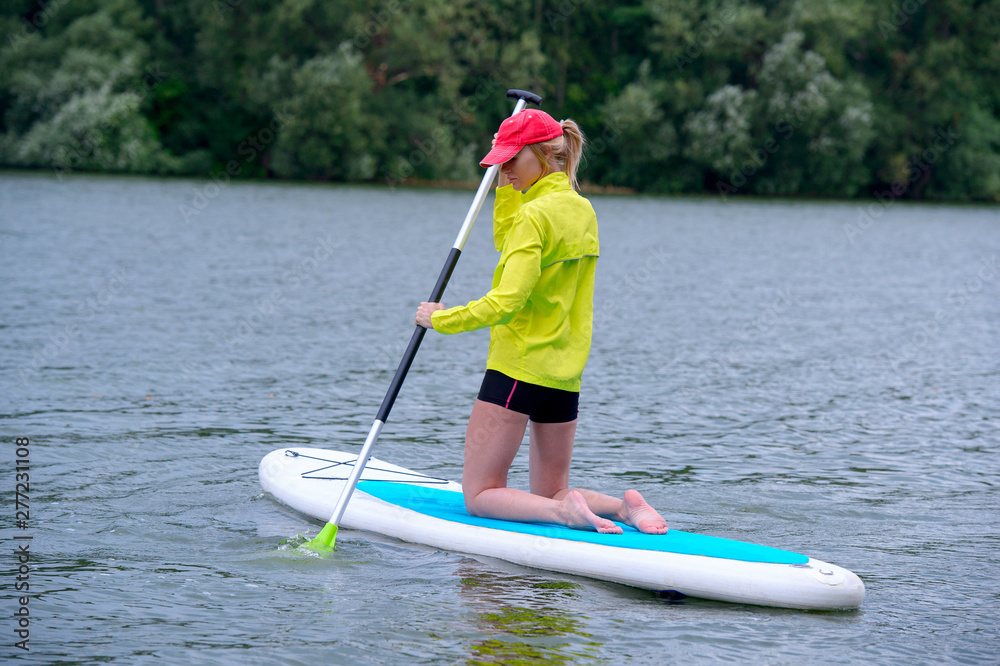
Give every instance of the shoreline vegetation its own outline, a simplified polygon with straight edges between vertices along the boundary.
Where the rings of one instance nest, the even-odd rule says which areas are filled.
[[[814,202],[852,204],[866,207],[873,206],[884,208],[894,204],[951,207],[993,208],[994,203],[989,201],[960,201],[899,199],[887,204],[885,199],[880,201],[877,197],[860,197],[826,196],[809,194],[776,196],[742,193],[729,197],[722,197],[710,192],[676,193],[645,192],[631,188],[612,186],[603,186],[583,181],[580,192],[585,195],[658,197],[663,199],[722,201],[733,203],[799,202],[803,203]],[[481,181],[432,180],[410,179],[396,183],[373,181],[329,181],[266,177],[245,177],[230,182],[239,185],[252,185],[256,184],[286,186],[359,187],[391,191],[398,189],[407,190],[449,190],[472,191],[477,189]],[[87,177],[108,178],[124,178],[185,181],[192,183],[196,197],[199,190],[211,185],[213,181],[205,176],[182,174],[149,174],[130,172],[87,171],[80,170],[65,174],[61,178]],[[0,166],[0,179],[9,176],[31,176],[60,179],[58,173],[50,169],[29,168]],[[192,202],[185,200],[182,204],[187,205]]]
[[[507,87],[539,92],[550,115],[577,120],[591,141],[582,176],[596,192],[740,196],[1000,202],[1000,0],[977,3],[935,3],[924,0],[833,0],[821,4],[792,0],[513,0],[509,3],[388,0],[329,3],[278,0],[9,0],[0,5],[0,167],[207,177],[216,183],[251,178],[463,187],[481,176],[477,161],[499,121],[510,113]]]
[[[477,190],[482,180],[470,180],[428,179],[410,178],[394,183],[383,181],[329,181],[266,177],[247,177],[229,182],[243,184],[313,185],[350,186],[359,186],[393,190],[399,188],[408,189]],[[60,179],[81,176],[169,179],[192,181],[205,180],[211,183],[211,179],[195,174],[169,174],[75,170],[64,172],[55,169],[43,168],[13,167],[0,165],[0,178],[11,175],[27,175]],[[632,188],[616,186],[604,186],[584,181],[581,185],[581,193],[588,194],[632,195],[648,194]]]

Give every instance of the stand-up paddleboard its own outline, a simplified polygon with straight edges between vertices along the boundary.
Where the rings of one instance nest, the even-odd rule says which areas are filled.
[[[623,524],[623,535],[602,534],[549,524],[521,523],[473,517],[466,512],[460,485],[371,458],[367,465],[340,525],[446,550],[496,558],[525,566],[600,579],[661,592],[731,602],[802,609],[827,610],[858,608],[864,599],[864,584],[855,574],[843,568],[790,551],[671,529],[666,535],[647,535]],[[334,508],[357,455],[320,449],[296,448],[275,450],[262,459],[258,472],[263,489],[283,504],[311,517],[324,521]]]

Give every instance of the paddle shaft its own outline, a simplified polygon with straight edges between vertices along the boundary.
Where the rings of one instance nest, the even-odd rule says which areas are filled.
[[[342,491],[329,523],[338,526],[356,486],[371,455],[371,451],[383,428],[427,329],[417,324],[362,448]],[[440,302],[473,225],[495,179],[500,166],[495,165],[489,167],[483,178],[457,237],[427,302]],[[511,115],[523,111],[528,101],[540,107],[542,98],[532,93],[520,90],[509,90],[507,96],[518,100]]]

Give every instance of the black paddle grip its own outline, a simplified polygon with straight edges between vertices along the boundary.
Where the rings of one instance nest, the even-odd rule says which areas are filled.
[[[507,98],[518,99],[523,99],[527,102],[539,107],[542,107],[542,98],[536,94],[528,91],[517,89],[509,89],[506,94]]]
[[[461,250],[453,246],[450,252],[443,268],[427,302],[440,302],[446,287],[461,255]]]
[[[410,341],[384,398],[376,418],[386,424],[390,412],[416,354],[427,329],[417,324]],[[457,248],[452,248],[431,294],[428,302],[439,302],[443,294],[461,254],[461,250]]]

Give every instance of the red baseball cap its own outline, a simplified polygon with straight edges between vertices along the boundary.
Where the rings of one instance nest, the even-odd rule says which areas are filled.
[[[484,167],[501,164],[513,158],[525,145],[542,142],[561,136],[563,132],[562,125],[545,112],[537,109],[524,109],[518,113],[508,118],[501,123],[494,146],[486,156],[481,160],[480,165]]]

